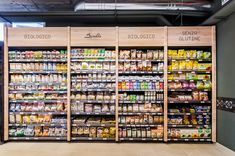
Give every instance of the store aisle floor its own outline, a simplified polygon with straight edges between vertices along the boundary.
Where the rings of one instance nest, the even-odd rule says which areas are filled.
[[[132,144],[126,143],[119,144],[113,143],[26,143],[20,142],[22,143],[7,143],[0,146],[0,156],[235,156],[235,152],[232,151],[219,144],[156,144],[150,143],[152,144],[130,143]]]

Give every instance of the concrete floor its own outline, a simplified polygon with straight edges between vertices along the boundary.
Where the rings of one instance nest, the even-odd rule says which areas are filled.
[[[232,151],[219,144],[158,144],[148,143],[144,144],[140,143],[124,143],[120,144],[114,143],[27,143],[21,142],[19,143],[13,142],[11,143],[7,143],[3,145],[0,145],[0,156],[235,156],[235,152]]]

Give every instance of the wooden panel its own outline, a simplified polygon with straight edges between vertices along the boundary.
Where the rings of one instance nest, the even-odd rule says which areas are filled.
[[[165,35],[164,44],[164,142],[167,142],[168,136],[168,80],[167,76],[168,78],[167,72],[168,74],[168,53],[167,36],[168,30],[166,26],[164,29],[164,37]]]
[[[86,47],[93,46],[116,46],[116,28],[114,27],[77,27],[75,28],[71,28],[71,46],[81,46]]]
[[[168,27],[168,46],[207,46],[211,46],[212,44],[212,38],[211,27]]]
[[[116,40],[116,49],[115,47],[116,53],[116,59],[115,57],[116,65],[116,80],[115,78],[116,82],[116,88],[115,92],[116,94],[116,98],[115,102],[116,102],[115,108],[116,106],[115,110],[115,114],[116,128],[116,134],[115,141],[118,142],[119,140],[119,134],[118,136],[119,132],[118,134],[119,130],[119,125],[118,120],[119,122],[118,118],[119,118],[118,114],[119,108],[118,110],[119,104],[119,102],[118,95],[119,97],[118,93],[119,95],[118,88],[118,74],[119,76],[118,71],[118,61],[119,53],[118,38],[118,27],[116,27],[116,37],[117,35]]]
[[[216,142],[216,99],[217,95],[216,90],[216,30],[214,25],[212,28],[212,41],[211,39],[212,45],[212,142]]]
[[[9,118],[9,108],[8,97],[9,99],[8,92],[8,67],[9,69],[8,64],[8,49],[7,45],[8,31],[7,27],[5,27],[4,30],[5,31],[4,34],[4,141],[7,141],[8,140],[8,136],[9,132],[8,134],[9,128],[8,129]]]
[[[119,27],[119,46],[143,46],[141,47],[148,46],[164,46],[164,28],[162,27]]]
[[[50,27],[46,27],[44,28],[8,28],[8,46],[11,47],[42,47],[61,46],[67,46],[67,37],[68,35],[67,28]]]
[[[71,95],[70,97],[71,83],[71,74],[70,70],[71,72],[70,61],[70,49],[71,51],[70,42],[71,44],[70,37],[70,31],[71,33],[70,27],[67,28],[68,34],[68,38],[67,43],[68,41],[67,54],[67,141],[71,141],[71,103],[70,99]]]

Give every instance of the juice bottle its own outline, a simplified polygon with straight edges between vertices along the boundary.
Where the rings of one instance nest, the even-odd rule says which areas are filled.
[[[126,89],[126,84],[124,80],[122,83],[122,89]]]
[[[122,89],[122,82],[118,82],[118,89]]]

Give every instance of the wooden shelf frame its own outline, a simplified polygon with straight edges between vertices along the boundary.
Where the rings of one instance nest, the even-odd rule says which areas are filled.
[[[67,141],[72,141],[71,130],[71,93],[71,71],[70,66],[71,60],[71,56],[70,52],[72,47],[111,47],[115,48],[116,54],[115,62],[116,66],[115,74],[116,76],[115,82],[116,86],[115,92],[116,96],[115,104],[116,108],[115,112],[116,126],[116,135],[115,140],[116,142],[120,141],[118,134],[118,118],[119,114],[118,109],[119,104],[118,97],[118,80],[119,76],[118,69],[118,65],[119,61],[118,56],[120,48],[133,48],[162,47],[164,50],[164,99],[163,103],[164,109],[164,136],[163,141],[168,142],[167,132],[168,104],[167,98],[168,91],[167,86],[168,82],[167,78],[168,74],[167,68],[168,60],[167,52],[169,47],[211,47],[212,57],[212,104],[211,102],[212,110],[211,116],[212,126],[212,136],[211,138],[212,142],[216,142],[216,31],[215,26],[210,27],[199,26],[201,27],[76,27],[68,27],[60,28],[56,27],[44,28],[15,28],[5,27],[4,48],[4,140],[8,142],[9,138],[8,134],[9,128],[9,101],[8,97],[9,79],[9,69],[8,50],[12,47],[34,48],[63,47],[67,47],[67,122]],[[200,38],[200,40],[191,40],[187,41],[187,37],[191,38],[187,33],[192,34],[191,37]],[[61,33],[61,30],[65,31],[65,33]]]

